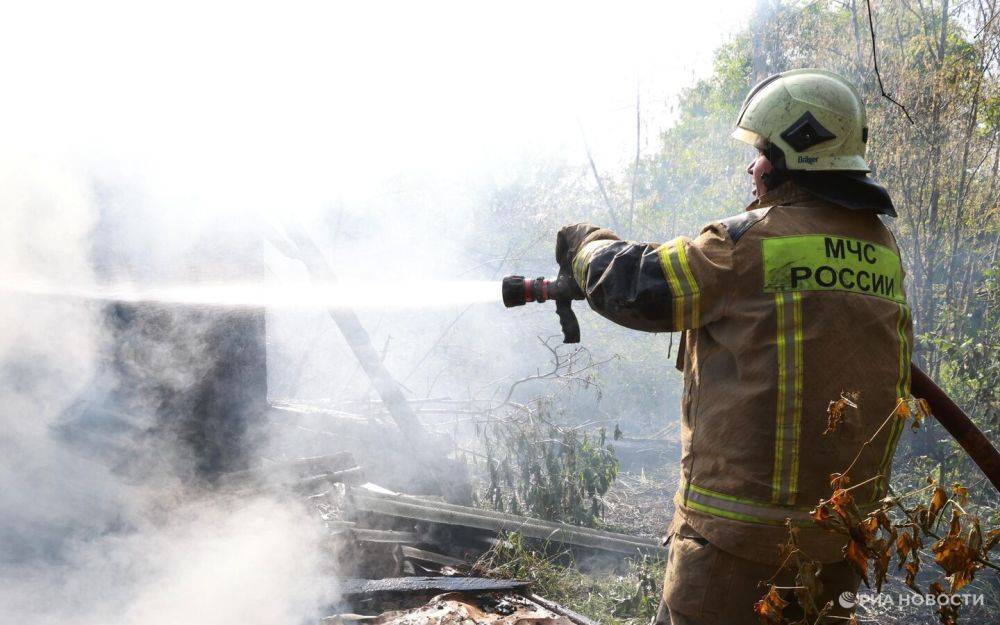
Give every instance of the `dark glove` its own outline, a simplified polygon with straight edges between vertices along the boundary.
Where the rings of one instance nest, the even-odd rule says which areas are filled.
[[[556,239],[556,260],[560,268],[571,271],[573,259],[584,244],[596,239],[616,238],[611,232],[585,222],[566,226],[559,230]]]

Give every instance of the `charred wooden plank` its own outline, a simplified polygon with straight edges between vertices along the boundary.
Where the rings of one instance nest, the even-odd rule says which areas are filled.
[[[403,556],[410,559],[446,566],[466,568],[469,566],[468,562],[461,559],[404,545],[401,548]]]
[[[355,510],[434,523],[475,528],[496,532],[517,532],[526,537],[549,542],[555,542],[625,555],[637,555],[642,554],[663,555],[666,551],[656,540],[580,527],[538,519],[427,500],[416,497],[390,492],[367,486],[350,489],[351,500]]]
[[[341,594],[346,597],[356,597],[360,595],[370,595],[390,593],[463,592],[481,592],[523,589],[530,587],[530,582],[519,580],[503,580],[475,577],[398,577],[379,579],[362,579],[350,578],[339,582]]]
[[[597,622],[592,620],[587,617],[561,605],[547,599],[536,594],[529,594],[528,596],[531,600],[548,609],[564,616],[576,625],[601,625]]]
[[[419,541],[416,533],[391,530],[383,530],[359,528],[355,527],[350,530],[350,533],[355,540],[366,542],[405,544],[413,544]]]
[[[219,477],[218,482],[220,486],[236,488],[271,483],[292,485],[303,480],[309,480],[323,475],[325,480],[341,471],[346,479],[354,476],[359,470],[352,454],[344,452],[329,455],[297,459],[286,462],[271,463],[251,469],[226,473]]]
[[[356,484],[364,480],[364,473],[361,467],[356,466],[351,468],[337,471],[332,471],[303,478],[290,485],[295,489],[301,491],[308,491],[335,483]]]

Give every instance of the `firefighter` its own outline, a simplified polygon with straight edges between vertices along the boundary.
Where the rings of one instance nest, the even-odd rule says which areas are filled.
[[[658,622],[676,624],[757,623],[752,606],[764,593],[758,583],[773,577],[778,585],[794,586],[794,571],[787,569],[774,578],[783,560],[778,547],[787,541],[790,522],[804,551],[821,562],[822,602],[833,601],[832,615],[848,616],[851,601],[841,593],[857,591],[861,579],[843,558],[844,536],[817,528],[808,515],[818,500],[831,495],[830,476],[849,467],[852,485],[880,476],[851,491],[864,512],[885,495],[893,452],[903,425],[899,419],[875,433],[901,397],[908,397],[912,335],[911,316],[903,288],[904,274],[896,241],[880,216],[896,216],[889,194],[869,177],[865,154],[868,131],[863,101],[846,79],[825,70],[803,69],[773,75],[754,87],[742,105],[733,137],[758,149],[749,167],[755,199],[741,214],[709,223],[696,238],[680,237],[662,244],[627,242],[608,230],[585,223],[564,227],[557,236],[557,261],[572,264],[575,279],[593,310],[618,324],[644,332],[683,331],[677,366],[683,371],[681,479],[674,500],[676,513],[667,534],[670,549]],[[828,404],[846,392],[858,392],[859,410],[848,411],[838,431],[825,435]],[[802,613],[791,592],[785,617]]]

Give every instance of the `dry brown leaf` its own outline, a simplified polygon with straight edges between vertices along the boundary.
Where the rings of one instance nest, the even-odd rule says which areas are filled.
[[[834,512],[847,529],[849,533],[854,534],[861,523],[862,517],[859,509],[855,503],[851,494],[847,489],[837,489],[828,501]],[[857,537],[863,544],[867,542],[863,537]]]
[[[968,503],[968,489],[960,484],[953,484],[953,492],[959,499],[960,504],[964,506]]]
[[[839,400],[829,402],[827,410],[827,424],[825,429],[822,433],[823,436],[833,433],[838,429],[843,422],[843,413],[845,406]]]
[[[755,604],[754,611],[762,625],[779,625],[783,622],[782,611],[789,604],[780,595],[774,585],[771,586],[767,594]]]
[[[951,584],[951,591],[956,592],[971,582],[976,572],[982,565],[979,561],[982,555],[983,538],[977,517],[969,517],[969,529],[964,538],[961,535],[961,512],[954,510],[948,535],[936,542],[932,547],[936,561],[946,573]]]
[[[948,577],[952,593],[958,592],[961,589],[967,585],[972,581],[974,574],[974,569],[964,569],[966,570],[959,571]]]
[[[877,519],[878,525],[885,531],[895,535],[896,531],[894,527],[893,527],[885,509],[881,509],[871,514]]]
[[[917,405],[922,419],[929,417],[933,415],[930,404],[925,398],[917,398]]]
[[[897,555],[899,560],[898,569],[902,568],[909,554],[918,548],[911,532],[903,531],[898,537],[896,541],[896,547]]]
[[[850,480],[849,476],[844,474],[838,473],[834,473],[830,475],[830,486],[833,491],[844,488],[850,484]]]
[[[957,625],[958,621],[958,606],[954,606],[949,604],[950,605],[942,605],[938,607],[937,611],[939,615],[939,620],[942,625]]]
[[[905,578],[905,585],[907,586],[919,594],[923,593],[915,583],[915,578],[919,571],[920,565],[918,557],[913,559],[906,563],[905,567],[907,572]]]
[[[881,588],[887,573],[891,557],[892,547],[892,543],[883,539],[878,539],[872,544],[871,549],[873,553],[873,570],[875,577],[875,589],[876,593],[881,592]]]
[[[975,560],[975,554],[960,537],[946,537],[935,543],[932,547],[936,562],[949,576],[963,571],[974,570],[977,564]]]
[[[943,489],[938,485],[934,490],[928,511],[928,524],[932,524],[941,510],[947,502],[947,495]]]
[[[941,605],[939,602],[937,611],[940,622],[944,625],[953,625],[957,623],[958,611],[957,606],[953,606],[949,604]],[[928,588],[929,593],[935,596],[947,595],[942,586],[939,582],[935,581]]]
[[[852,538],[843,549],[844,558],[861,576],[867,588],[871,587],[869,580],[867,568],[868,564],[865,545],[854,540]]]
[[[834,507],[845,505],[852,501],[852,497],[849,491],[844,488],[837,488],[832,494],[829,501]]]
[[[826,521],[832,518],[828,507],[821,501],[810,513],[810,515],[816,522],[821,523]]]
[[[916,430],[920,428],[924,419],[931,414],[929,404],[923,399],[916,399],[908,400],[904,398],[898,398],[896,406],[892,414],[903,420],[912,417],[912,421],[910,425],[912,430]]]
[[[858,391],[846,393],[842,392],[840,398],[834,401],[829,402],[827,410],[827,415],[828,419],[826,428],[822,434],[827,435],[836,432],[844,422],[844,415],[847,409],[857,410],[858,406],[857,402],[860,395]]]
[[[966,542],[969,548],[980,557],[983,546],[983,537],[978,517],[970,516],[969,519],[969,528]]]
[[[796,586],[795,593],[799,603],[809,621],[814,621],[817,617],[812,607],[816,604],[822,594],[823,586],[820,577],[822,565],[818,561],[808,560],[800,564],[796,577]]]
[[[953,509],[952,519],[951,520],[949,530],[948,537],[958,537],[961,531],[961,513],[957,509]]]
[[[829,503],[821,501],[810,513],[811,518],[821,527],[828,529],[837,531],[844,534],[848,533],[844,525],[839,518],[835,517],[831,514],[831,509]]]
[[[904,398],[898,398],[896,407],[893,412],[894,415],[901,419],[905,419],[910,417],[911,413],[910,408],[907,402]]]

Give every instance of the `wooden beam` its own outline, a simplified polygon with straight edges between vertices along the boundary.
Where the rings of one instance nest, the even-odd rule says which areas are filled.
[[[445,503],[394,493],[387,493],[363,486],[351,488],[349,492],[354,508],[360,511],[448,525],[460,526],[496,532],[516,532],[529,538],[627,555],[650,554],[665,555],[666,551],[656,540],[580,527],[510,514]]]

